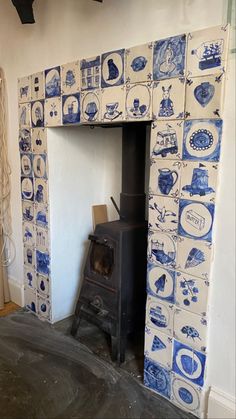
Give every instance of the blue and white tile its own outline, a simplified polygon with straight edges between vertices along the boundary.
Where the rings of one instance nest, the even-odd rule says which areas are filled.
[[[45,97],[48,98],[56,97],[60,96],[61,92],[61,72],[60,66],[59,66],[45,70]]]
[[[146,323],[147,327],[150,327],[160,331],[168,335],[169,336],[173,336],[173,316],[174,314],[173,305],[167,303],[149,295],[147,296],[146,311]]]
[[[125,74],[126,82],[131,83],[147,82],[152,80],[152,59],[153,47],[152,43],[146,43],[146,44],[135,46],[125,50]]]
[[[182,409],[189,412],[198,417],[200,417],[203,410],[203,392],[200,386],[196,386],[179,377],[177,374],[171,373],[171,401]]]
[[[44,100],[39,100],[41,101],[36,101],[31,103],[31,113],[32,127],[44,127]]]
[[[181,168],[182,164],[180,161],[152,159],[151,162],[149,188],[149,193],[156,195],[168,196],[174,198],[178,198],[180,191],[180,186]]]
[[[55,98],[45,99],[45,127],[52,127],[61,126],[62,124],[62,102],[61,97],[53,97]]]
[[[43,320],[47,320],[50,321],[51,308],[51,304],[49,300],[38,295],[37,298],[37,313],[39,317]]]
[[[20,128],[30,128],[31,126],[31,104],[29,103],[18,104],[19,125]]]
[[[126,116],[126,120],[152,120],[152,83],[137,83],[135,84],[126,84],[126,95],[125,104]]]
[[[24,221],[29,222],[33,221],[34,219],[34,203],[30,201],[27,201],[23,200],[22,203],[22,217]]]
[[[30,153],[22,153],[20,154],[21,162],[21,174],[22,176],[31,177],[32,175],[32,154]]]
[[[48,202],[48,185],[47,181],[42,178],[35,178],[34,186],[35,188],[35,202],[43,204],[47,204]]]
[[[176,235],[166,234],[167,233],[154,232],[149,230],[148,241],[148,259],[154,264],[169,269],[175,268],[176,264],[177,243],[177,239]]]
[[[206,344],[207,322],[206,317],[203,317],[185,310],[180,309],[176,308],[174,311],[174,333],[173,331],[174,338],[202,352],[206,352]]]
[[[21,180],[21,196],[23,200],[33,201],[34,199],[34,185],[33,178],[31,177],[23,177],[22,175]]]
[[[163,80],[159,82],[154,82],[153,87],[153,119],[162,120],[184,119],[184,113],[185,91],[185,78],[174,78],[170,79]]]
[[[48,276],[40,275],[42,274],[37,274],[36,276],[37,290],[38,294],[39,294],[44,298],[49,298],[50,292],[50,281]]]
[[[28,246],[35,246],[35,235],[34,224],[31,222],[23,222],[22,226],[23,228],[23,243]]]
[[[44,71],[40,71],[42,72],[38,72],[31,75],[31,97],[32,101],[41,100],[45,98],[45,75]]]
[[[32,290],[33,291],[35,291],[37,286],[36,281],[35,271],[33,269],[26,267],[24,267],[24,283],[25,287],[26,287]]]
[[[63,125],[70,124],[78,124],[80,121],[80,93],[74,93],[76,94],[62,96],[62,117]]]
[[[101,120],[101,100],[100,91],[98,90],[95,90],[87,92],[82,92],[81,95],[81,122],[85,123],[89,123],[98,122]]]
[[[45,228],[37,226],[35,228],[35,236],[36,246],[37,250],[39,250],[43,252],[49,252],[49,244],[50,246],[49,237],[49,230]]]
[[[206,316],[207,311],[208,307],[207,305],[208,297],[209,285],[209,281],[195,277],[192,275],[188,275],[184,273],[177,272],[176,277],[176,287],[175,302],[176,306],[197,314],[202,316]]]
[[[32,149],[33,153],[42,154],[47,153],[47,130],[44,128],[33,128],[32,131]]]
[[[101,85],[101,60],[100,56],[89,57],[91,58],[82,59],[80,62],[80,82],[81,90],[84,90],[99,89]]]
[[[108,87],[117,86],[124,84],[124,59],[125,49],[121,49],[119,50],[113,51],[102,54],[101,59],[101,87],[104,88]]]
[[[34,269],[35,267],[35,252],[34,247],[24,245],[23,254],[24,252],[24,266],[29,267],[29,268]]]
[[[215,74],[226,70],[229,33],[229,25],[225,26],[220,25],[220,26],[213,27],[193,32],[188,35],[187,62],[187,72],[191,77]]]
[[[186,49],[186,34],[176,36],[159,40],[154,43],[153,58],[153,76],[154,80],[160,80],[169,78],[174,77],[183,76],[185,73]]]
[[[101,90],[101,120],[107,123],[121,121],[125,118],[125,90],[124,86],[119,86],[117,87],[107,88]]]
[[[49,215],[48,206],[44,204],[35,202],[34,219],[34,221],[36,225],[44,228],[48,228],[49,226]]]
[[[31,152],[32,148],[31,147],[31,129],[27,128],[21,128],[19,131],[19,146],[20,152]]]
[[[18,79],[18,102],[21,103],[29,102],[31,99],[31,78],[30,76],[26,76]]]
[[[206,355],[174,339],[173,355],[173,359],[172,368],[173,372],[195,384],[199,386],[203,387],[204,383],[204,379],[206,359]]]
[[[184,121],[184,130],[183,153],[183,160],[200,161],[207,161],[218,162],[220,158],[220,154],[222,131],[223,121],[214,119],[198,119],[194,120]]]
[[[156,297],[173,304],[175,303],[175,289],[176,275],[175,271],[168,270],[161,267],[155,265],[149,262],[147,268],[147,293],[152,296]]]
[[[155,329],[146,326],[145,331],[145,347],[144,356],[156,362],[169,369],[171,368],[172,354],[172,338],[167,335],[155,330]]]
[[[149,224],[148,222],[149,229],[172,234],[177,233],[178,229],[178,219],[179,203],[177,198],[171,198],[162,196],[150,195],[149,198]]]
[[[157,363],[145,357],[144,362],[144,385],[162,396],[168,399],[170,399],[171,387],[171,380],[170,371],[163,367]]]
[[[78,60],[73,62],[65,64],[61,66],[61,91],[62,95],[70,95],[76,93],[80,91],[80,67],[79,62]]]
[[[177,160],[182,158],[183,129],[184,122],[183,120],[175,121],[156,121],[152,123],[151,136],[151,141],[150,154],[151,158],[166,160],[166,159]]]
[[[36,269],[37,273],[44,275],[46,275],[46,276],[50,274],[50,256],[48,252],[41,252],[40,250],[36,250]]]
[[[200,202],[215,202],[215,196],[217,188],[218,168],[218,164],[214,163],[204,162],[201,163],[197,162],[192,162],[184,161],[182,166],[181,181],[180,197],[186,199],[192,199],[196,200]]]
[[[36,291],[33,291],[27,287],[25,288],[24,297],[25,307],[31,311],[36,314],[37,306],[37,298]]]
[[[34,155],[33,156],[33,165],[34,177],[37,178],[42,178],[47,179],[48,177],[47,161],[47,157],[46,154],[36,154]]]
[[[205,240],[212,243],[212,231],[214,216],[215,207],[213,203],[202,203],[188,200],[180,199],[179,204],[179,216],[178,233],[180,236],[192,238],[196,240]]]

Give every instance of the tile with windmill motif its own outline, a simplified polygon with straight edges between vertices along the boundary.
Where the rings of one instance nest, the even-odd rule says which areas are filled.
[[[29,102],[31,99],[31,78],[30,76],[26,76],[18,79],[18,102],[21,103]]]
[[[180,161],[152,159],[151,161],[149,189],[150,194],[168,196],[174,198],[178,198],[180,191],[180,184],[181,168],[182,164]]]
[[[127,84],[126,87],[126,97],[125,101],[126,115],[126,120],[151,120],[152,116],[152,86],[151,82],[147,83],[143,83]]]
[[[144,355],[149,358],[168,368],[171,368],[172,350],[172,338],[169,336],[154,329],[154,328],[146,326],[145,329],[145,348]]]
[[[171,377],[171,401],[179,407],[184,410],[191,413],[196,416],[200,417],[203,410],[204,395],[201,387],[191,384],[182,378],[178,375],[172,372]]]
[[[149,43],[141,45],[135,46],[125,50],[125,70],[126,82],[131,83],[135,83],[148,81],[152,81],[152,50],[153,46],[152,43]]]
[[[176,78],[163,80],[159,82],[153,82],[153,119],[161,120],[184,119],[184,113],[185,91],[185,78],[181,77],[182,78]]]
[[[190,312],[188,311],[176,308],[174,311],[174,338],[202,352],[206,352],[206,340],[207,326],[207,322],[206,318]]]
[[[73,94],[79,92],[80,88],[80,70],[79,61],[73,61],[75,62],[68,63],[61,66],[61,90],[63,95],[68,95]]]
[[[149,262],[147,268],[147,293],[164,301],[171,303],[175,303],[175,279],[176,275],[175,271],[169,269],[165,269],[161,267]]]
[[[151,132],[151,139],[150,154],[151,158],[161,159],[164,160],[169,159],[174,160],[181,159],[182,157],[183,130],[184,120],[174,121],[159,121],[159,120],[152,123]]]
[[[208,296],[209,284],[208,280],[201,279],[185,273],[177,272],[176,277],[176,290],[175,297],[176,301],[175,304],[179,307],[191,312],[198,314],[202,316],[206,316],[207,310],[207,304]]]
[[[179,204],[177,198],[172,198],[161,196],[149,195],[149,228],[154,231],[155,230],[168,233],[176,233],[178,229],[178,214]]]
[[[42,154],[46,153],[47,151],[47,130],[44,128],[33,128],[32,131],[32,149],[33,153]]]
[[[201,202],[215,202],[215,196],[217,187],[218,169],[218,163],[202,162],[194,162],[184,161],[182,164],[181,185],[180,188],[180,197],[186,199],[190,198]]]
[[[18,105],[19,123],[21,130],[24,128],[30,128],[31,126],[31,104],[29,103],[23,103]]]
[[[185,73],[186,49],[186,36],[187,35],[184,34],[159,40],[154,43],[153,60],[153,76],[154,80],[159,80],[168,78],[173,77],[183,76]]]
[[[45,74],[43,70],[42,72],[38,72],[31,75],[31,97],[32,101],[41,100],[45,98]]]
[[[173,334],[173,313],[174,315],[173,305],[169,304],[154,297],[147,295],[146,312],[146,323],[147,327],[151,327],[164,333],[170,336],[174,335]]]
[[[148,237],[148,260],[156,265],[169,269],[175,268],[176,263],[177,243],[177,239],[178,239],[176,235],[159,232],[156,232],[149,230]]]
[[[52,127],[61,126],[62,124],[62,102],[61,97],[52,97],[54,98],[45,99],[45,127]]]
[[[110,88],[101,89],[101,120],[106,123],[122,121],[125,117],[125,90],[124,86],[119,86]]]

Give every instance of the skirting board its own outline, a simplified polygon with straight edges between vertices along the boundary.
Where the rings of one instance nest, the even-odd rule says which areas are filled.
[[[9,287],[10,293],[10,297],[11,301],[18,305],[22,307],[24,306],[24,285],[22,284],[20,284],[13,279],[12,278],[8,278]]]
[[[235,419],[236,415],[236,400],[232,397],[227,394],[220,391],[216,388],[215,387],[211,387],[209,396],[208,405],[208,411],[207,418],[210,419]]]

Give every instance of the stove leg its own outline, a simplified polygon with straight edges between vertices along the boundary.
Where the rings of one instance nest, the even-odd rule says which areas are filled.
[[[81,303],[79,302],[77,302],[76,309],[75,308],[75,313],[71,329],[71,335],[75,337],[80,323],[81,317],[80,318],[80,313]]]
[[[125,336],[120,337],[112,336],[111,336],[112,350],[111,357],[113,362],[116,361],[117,361],[119,365],[125,361],[126,340],[126,338]]]

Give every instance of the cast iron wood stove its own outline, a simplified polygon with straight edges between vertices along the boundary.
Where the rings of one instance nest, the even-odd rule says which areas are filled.
[[[145,159],[146,137],[146,123],[130,123],[122,126],[122,191],[120,195],[120,208],[119,212],[120,220],[96,225],[94,234],[89,235],[90,245],[84,271],[84,278],[76,309],[71,333],[75,336],[81,318],[88,320],[110,334],[112,345],[112,359],[121,363],[125,360],[126,341],[127,335],[132,332],[137,332],[144,327],[145,305],[146,259],[147,237],[147,224],[145,220]]]

